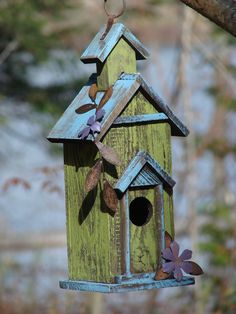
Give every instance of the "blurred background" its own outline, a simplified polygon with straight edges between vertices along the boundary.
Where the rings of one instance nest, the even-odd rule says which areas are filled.
[[[95,69],[94,65],[83,65],[78,58],[106,20],[102,0],[0,0],[0,209],[0,314],[50,313],[109,314],[143,313],[148,314],[202,313],[231,314],[236,313],[236,127],[236,42],[234,38],[178,1],[132,0],[127,1],[127,11],[121,19],[152,53],[150,59],[139,63],[139,70],[192,132],[188,138],[173,138],[173,176],[177,182],[175,190],[175,211],[176,237],[181,247],[194,249],[193,261],[199,262],[206,274],[196,280],[196,285],[192,287],[163,289],[147,292],[107,295],[70,292],[58,289],[58,280],[67,278],[67,267],[62,146],[46,142],[46,135]],[[120,1],[111,1],[113,8],[120,5]]]

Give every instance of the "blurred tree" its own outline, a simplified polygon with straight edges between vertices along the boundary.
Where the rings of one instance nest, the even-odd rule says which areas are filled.
[[[209,265],[208,270],[207,277],[204,284],[203,289],[205,293],[204,298],[208,303],[209,298],[212,298],[212,313],[232,314],[236,312],[236,277],[235,272],[236,260],[235,249],[236,251],[235,239],[236,233],[234,213],[235,208],[229,206],[223,203],[217,203],[217,204],[209,206],[202,211],[203,216],[205,221],[201,229],[204,241],[200,244],[200,248],[207,256]]]
[[[27,70],[32,66],[36,66],[45,61],[51,57],[51,51],[57,49],[64,49],[68,48],[65,38],[82,30],[78,27],[76,28],[69,23],[66,13],[70,10],[77,9],[81,6],[80,2],[75,1],[39,0],[1,0],[0,5],[0,30],[1,34],[0,43],[0,81],[1,85],[0,94],[27,101],[37,107],[38,109],[52,112],[57,111],[61,112],[64,108],[64,104],[70,101],[74,95],[73,91],[75,87],[80,88],[81,82],[76,78],[61,86],[57,82],[49,86],[37,87],[33,86],[27,76]],[[63,27],[57,27],[59,22],[64,23]]]

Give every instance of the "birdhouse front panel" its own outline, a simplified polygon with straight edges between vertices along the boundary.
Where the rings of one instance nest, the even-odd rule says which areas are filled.
[[[97,64],[97,75],[98,73],[97,82],[98,88],[100,91],[104,91],[114,84],[122,72],[131,73],[135,73],[137,70],[137,65],[135,52],[130,45],[124,40],[126,39],[121,38],[115,47],[107,58],[105,63],[98,61]]]
[[[124,160],[124,165],[118,169],[120,175],[127,165],[125,161],[130,161],[139,150],[147,151],[154,157],[167,172],[171,175],[172,171],[171,137],[171,129],[168,121],[161,121],[158,123],[138,121],[131,124],[127,123],[117,125],[113,124],[110,130],[104,138],[104,143],[106,144],[110,143],[120,155],[122,160]],[[119,117],[134,117],[141,116],[144,120],[146,116],[158,113],[157,109],[148,101],[140,91],[137,91],[135,95],[127,105],[126,109],[122,113]],[[164,191],[165,213],[165,229],[174,237],[173,208],[173,202],[172,197],[173,196]],[[152,192],[149,192],[152,199]]]

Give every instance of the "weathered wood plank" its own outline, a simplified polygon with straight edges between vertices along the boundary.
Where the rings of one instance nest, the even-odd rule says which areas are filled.
[[[117,183],[116,182],[115,189],[116,189],[123,193],[128,189],[136,178],[136,176],[138,180],[139,173],[143,170],[143,176],[142,174],[143,180],[145,185],[154,185],[159,182],[158,177],[162,182],[163,184],[168,186],[169,188],[173,188],[175,182],[164,169],[160,166],[158,162],[153,159],[148,153],[141,151],[136,154],[136,156],[132,159],[122,175]],[[149,174],[151,172],[157,176],[157,180],[151,178]],[[151,166],[149,170],[147,168],[143,169],[144,165]],[[146,181],[145,183],[145,171],[147,172]],[[137,187],[137,181],[135,185]],[[151,181],[147,181],[148,179]]]
[[[192,285],[195,283],[195,278],[186,276],[180,281],[176,281],[175,279],[170,279],[158,281],[152,280],[148,282],[137,284],[139,283],[128,283],[130,282],[119,284],[106,284],[93,282],[77,281],[60,281],[60,288],[73,290],[80,291],[84,291],[104,293],[116,293],[129,292],[147,290],[162,288],[177,287]]]
[[[121,238],[122,242],[120,243],[122,256],[121,257],[122,260],[121,267],[122,274],[127,277],[131,276],[130,265],[130,227],[129,206],[129,202],[128,193],[126,193],[123,197],[121,202],[121,220],[120,231],[122,236]]]
[[[112,127],[130,125],[134,124],[138,124],[155,123],[166,122],[168,121],[168,117],[163,113],[158,113],[156,114],[137,115],[135,116],[122,116],[117,118],[113,123]]]
[[[163,184],[162,183],[159,177],[153,172],[154,171],[147,166],[144,166],[144,167],[138,175],[132,182],[130,186],[131,188],[149,187],[153,187],[159,184]]]
[[[119,153],[120,157],[123,162],[122,166],[117,168],[117,173],[116,178],[120,177],[127,166],[127,163],[136,155],[137,151],[142,150],[148,151],[158,162],[165,171],[171,174],[171,146],[170,144],[171,130],[169,123],[163,123],[159,124],[137,125],[115,128],[111,128],[104,138],[104,143],[114,148]],[[131,271],[136,269],[140,272],[155,272],[158,262],[158,253],[160,250],[157,239],[156,213],[146,226],[140,228],[131,224]],[[156,108],[144,98],[144,97],[139,91],[124,111],[121,116],[147,114],[156,113]],[[164,204],[165,210],[166,230],[172,234],[173,226],[172,221],[168,221],[170,215],[169,211],[172,210],[172,196],[164,190]],[[147,189],[143,194],[139,191],[134,191],[130,195],[129,203],[136,197],[142,196],[147,197],[153,205],[155,202],[154,189]],[[118,181],[113,177],[108,178],[114,185]],[[150,253],[146,254],[147,250]]]
[[[65,173],[66,202],[67,212],[67,230],[68,256],[69,278],[75,280],[91,280],[103,282],[113,282],[115,274],[119,273],[117,266],[117,258],[116,247],[114,244],[114,234],[115,222],[117,218],[113,218],[106,210],[101,198],[101,189],[100,185],[88,194],[85,191],[85,182],[86,176],[90,168],[94,165],[97,154],[97,150],[94,144],[90,142],[78,143],[80,144],[64,144]]]
[[[94,38],[82,55],[80,60],[84,63],[92,63],[99,62],[103,63],[107,58],[122,36],[134,50],[136,54],[136,59],[141,60],[146,59],[149,55],[149,53],[142,43],[121,23],[115,23],[112,27],[107,35],[104,40],[100,40],[104,32],[105,27],[103,27]]]
[[[110,129],[114,121],[129,104],[131,100],[140,88],[144,93],[147,100],[151,102],[154,109],[152,113],[164,113],[168,118],[168,122],[171,126],[171,131],[172,135],[181,136],[187,136],[189,132],[187,129],[173,113],[167,105],[162,100],[146,83],[143,79],[140,74],[130,75],[123,74],[119,80],[117,80],[113,88],[113,94],[104,107],[105,113],[104,117],[101,123],[101,133],[96,136],[96,140],[101,140]],[[67,109],[49,134],[48,139],[52,142],[64,142],[72,140],[79,140],[78,135],[86,125],[87,121],[90,116],[95,114],[95,109],[83,114],[77,114],[75,111],[78,107],[91,102],[88,95],[89,86],[85,86],[69,107]],[[99,92],[96,100],[98,104],[105,92]],[[143,98],[144,102],[140,103],[140,108],[144,107],[145,98]],[[88,136],[88,140],[92,140],[92,136]],[[143,109],[139,114],[144,114]]]
[[[98,72],[97,82],[99,91],[105,91],[117,81],[120,76],[122,72],[137,72],[136,65],[136,59],[135,52],[125,40],[121,38],[117,44],[115,49],[111,52],[107,59],[105,63],[97,63],[97,74]]]

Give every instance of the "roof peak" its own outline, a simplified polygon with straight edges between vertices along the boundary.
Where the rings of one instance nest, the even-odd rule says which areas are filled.
[[[81,57],[81,61],[84,63],[92,63],[101,62],[103,63],[112,51],[121,38],[124,38],[128,43],[135,51],[137,60],[141,60],[149,58],[149,52],[145,47],[131,32],[124,24],[120,23],[114,23],[105,38],[102,41],[101,39],[107,26],[102,27],[84,52]]]
[[[144,151],[139,151],[131,160],[124,171],[114,188],[120,192],[120,193],[124,193],[129,187],[136,186],[140,182],[136,180],[139,175],[143,170],[148,174],[148,170],[144,167],[148,165],[150,169],[157,177],[156,179],[151,177],[144,182],[145,186],[157,185],[161,183],[166,187],[171,189],[175,186],[175,181],[171,177],[161,166],[150,154]],[[133,183],[137,181],[136,184]]]
[[[97,140],[101,140],[109,130],[116,119],[128,104],[139,88],[146,98],[152,103],[159,113],[165,114],[167,119],[164,119],[171,125],[171,132],[172,136],[188,136],[189,131],[164,102],[153,90],[146,82],[138,72],[134,74],[122,74],[118,80],[115,83],[113,87],[113,94],[104,107],[105,115],[101,123],[102,124],[101,131],[96,137]],[[78,135],[81,130],[87,125],[87,121],[91,115],[95,114],[95,109],[82,114],[77,114],[76,111],[79,107],[90,102],[89,93],[89,89],[92,83],[96,79],[96,75],[92,75],[88,84],[85,85],[77,96],[51,131],[48,137],[49,140],[53,142],[64,142],[70,140],[79,140]],[[99,92],[97,95],[98,99],[97,98],[98,104],[105,92]],[[92,140],[89,136],[87,140]]]

